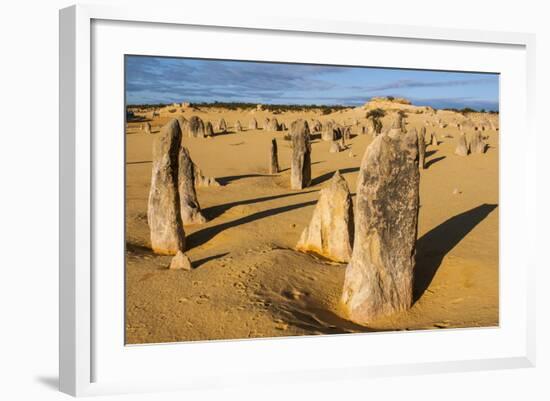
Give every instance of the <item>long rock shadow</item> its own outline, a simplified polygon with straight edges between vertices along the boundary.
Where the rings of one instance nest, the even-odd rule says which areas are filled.
[[[290,169],[292,168],[288,167],[283,169],[282,169],[278,172],[281,173],[291,170]],[[326,161],[315,161],[317,162],[312,162],[311,165],[314,165],[323,163]]]
[[[221,232],[227,229],[231,228],[257,220],[282,213],[316,204],[317,200],[305,202],[257,212],[250,215],[217,225],[216,226],[208,227],[193,233],[188,238],[188,244],[192,247],[197,247],[207,242]]]
[[[306,194],[313,192],[316,192],[316,190],[310,190],[312,191],[299,192],[276,195],[250,199],[239,201],[218,205],[203,209],[202,212],[205,217],[210,220],[214,219],[233,207],[241,205],[245,205],[267,201],[288,197]]]
[[[282,315],[287,323],[310,332],[324,334],[344,334],[366,332],[373,331],[365,326],[361,326],[342,318],[331,311],[319,308],[309,307],[297,307],[290,305],[279,304],[278,312]]]
[[[416,266],[414,272],[414,277],[413,298],[414,302],[419,300],[431,283],[445,255],[450,251],[474,228],[492,212],[498,206],[495,204],[483,204],[472,209],[457,215],[447,220],[427,233],[417,240],[416,247],[417,251],[416,258]]]
[[[229,254],[229,252],[224,252],[226,253],[222,253],[203,258],[195,261],[192,261],[192,267],[195,269],[206,263],[210,262],[209,261],[218,259],[223,257]]]
[[[446,156],[439,156],[441,157],[437,157],[430,160],[425,163],[425,169],[427,169],[434,164],[446,158]]]
[[[333,172],[328,172],[319,176],[311,180],[311,186],[314,186],[322,183],[330,179],[335,173],[335,171],[331,171]],[[359,171],[359,167],[350,167],[352,168],[347,168],[339,170],[341,174],[345,174]]]
[[[137,256],[150,255],[154,254],[151,248],[146,246],[126,241],[125,246],[125,252],[136,255]]]
[[[152,161],[150,160],[146,160],[142,161],[138,161],[126,162],[127,165],[145,164],[152,163]]]
[[[437,150],[430,150],[425,152],[425,157],[427,158],[435,154],[436,152],[437,154]]]
[[[224,186],[231,182],[238,180],[247,178],[260,177],[271,177],[271,175],[261,174],[256,173],[252,173],[250,174],[236,175],[232,176],[218,177],[215,179],[223,186]]]

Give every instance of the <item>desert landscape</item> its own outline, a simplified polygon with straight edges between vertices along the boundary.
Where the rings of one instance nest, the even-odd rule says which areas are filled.
[[[128,105],[126,133],[126,316],[126,344],[133,344],[388,331],[498,326],[499,322],[498,261],[499,145],[498,113],[441,109],[415,105],[407,99],[389,96],[366,99],[363,105],[330,107],[281,107],[267,104],[235,105],[183,102],[164,105]],[[364,265],[407,266],[393,276],[390,291],[370,288]],[[167,214],[166,196],[179,200],[175,216]],[[175,183],[162,163],[174,163],[179,172]],[[170,225],[180,238],[168,241],[165,227]],[[377,286],[385,285],[384,270],[378,270]],[[373,241],[372,230],[385,232]]]
[[[151,150],[154,137],[176,114],[166,109],[148,120],[152,134],[147,134],[142,122],[129,122],[127,132],[127,213],[126,217],[127,243],[127,343],[133,343],[361,332],[375,330],[406,330],[426,328],[492,326],[498,323],[498,135],[496,119],[477,113],[465,117],[456,112],[441,112],[388,101],[369,103],[364,107],[322,116],[313,111],[305,113],[294,112],[278,114],[276,120],[288,126],[296,119],[319,120],[322,124],[331,119],[344,126],[363,128],[368,109],[379,108],[387,111],[381,125],[390,125],[392,116],[400,110],[407,110],[407,129],[424,127],[437,138],[437,145],[427,144],[425,169],[421,169],[415,297],[416,301],[410,310],[364,327],[345,320],[339,310],[339,300],[346,266],[318,255],[300,252],[295,249],[301,234],[311,218],[322,188],[328,184],[338,170],[354,193],[362,155],[373,139],[371,134],[353,133],[342,151],[330,153],[331,142],[316,138],[311,143],[312,185],[299,191],[290,189],[291,142],[284,139],[288,132],[246,128],[234,133],[234,123],[241,120],[248,128],[248,120],[262,121],[274,115],[264,110],[232,111],[212,107],[201,110],[190,108],[178,109],[181,116],[195,115],[206,121],[228,120],[227,132],[203,138],[185,137],[184,142],[204,176],[213,177],[220,184],[196,188],[205,223],[186,226],[187,252],[193,267],[191,271],[169,270],[171,256],[154,255],[151,249],[147,219],[147,202],[151,178]],[[484,154],[455,155],[460,128],[470,123],[483,132],[489,147]],[[270,174],[270,146],[273,138],[277,141],[280,173]]]

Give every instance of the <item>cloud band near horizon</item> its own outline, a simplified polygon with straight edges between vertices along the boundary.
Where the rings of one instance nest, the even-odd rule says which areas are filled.
[[[308,104],[358,106],[376,96],[392,96],[409,98],[414,104],[431,106],[437,108],[457,108],[470,107],[475,109],[498,110],[499,74],[409,70],[386,68],[335,66],[300,64],[173,58],[140,56],[126,56],[126,100],[128,104],[156,104],[188,101],[196,103],[229,102],[276,104]]]

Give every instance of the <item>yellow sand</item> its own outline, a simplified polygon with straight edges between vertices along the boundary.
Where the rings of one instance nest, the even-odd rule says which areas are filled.
[[[421,171],[418,258],[415,274],[415,303],[409,311],[376,322],[370,327],[359,326],[342,318],[339,302],[345,267],[293,249],[310,219],[320,190],[338,168],[354,193],[361,158],[372,139],[370,135],[358,135],[350,140],[351,149],[337,154],[329,153],[329,143],[316,139],[312,145],[312,186],[300,191],[289,189],[290,143],[283,139],[284,132],[247,131],[239,133],[231,132],[236,119],[246,128],[250,119],[255,116],[262,127],[264,118],[274,115],[266,111],[235,111],[219,109],[185,110],[184,116],[198,115],[206,121],[226,120],[230,133],[207,139],[184,138],[192,157],[205,175],[216,177],[224,186],[196,189],[205,216],[209,220],[205,225],[185,226],[189,255],[195,268],[191,272],[167,270],[171,257],[151,253],[146,215],[151,169],[151,153],[152,141],[160,126],[171,118],[165,114],[152,120],[153,134],[145,134],[140,129],[141,123],[129,123],[126,135],[126,230],[126,343],[146,343],[360,332],[378,330],[405,330],[498,325],[498,131],[485,131],[490,147],[485,155],[454,156],[457,127],[428,128],[428,133],[436,132],[441,143],[438,147],[428,146],[427,169]],[[356,118],[365,123],[365,110],[357,108],[322,116],[318,113],[285,113],[274,116],[288,124],[299,117],[324,121],[330,118],[348,125]],[[274,137],[278,139],[280,167],[284,170],[277,176],[267,175],[270,141]],[[407,127],[420,127],[427,115],[410,113]],[[441,138],[442,132],[455,138]],[[451,119],[454,113],[443,114]]]

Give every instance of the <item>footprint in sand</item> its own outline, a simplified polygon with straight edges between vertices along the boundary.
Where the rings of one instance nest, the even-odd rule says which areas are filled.
[[[239,281],[234,283],[233,286],[238,294],[242,295],[246,295],[247,291],[247,286],[243,283]]]
[[[308,294],[298,290],[299,289],[292,289],[290,290],[286,290],[282,292],[282,294],[285,298],[294,300],[298,300],[303,298],[304,297],[308,296]]]
[[[284,323],[280,323],[275,326],[275,329],[279,330],[284,331],[288,330],[289,326],[288,324]]]
[[[241,281],[233,283],[233,287],[235,287],[239,293],[244,293],[246,289],[246,287]]]
[[[210,299],[209,295],[203,294],[201,295],[195,299],[195,303],[198,304],[203,304],[209,301]]]

